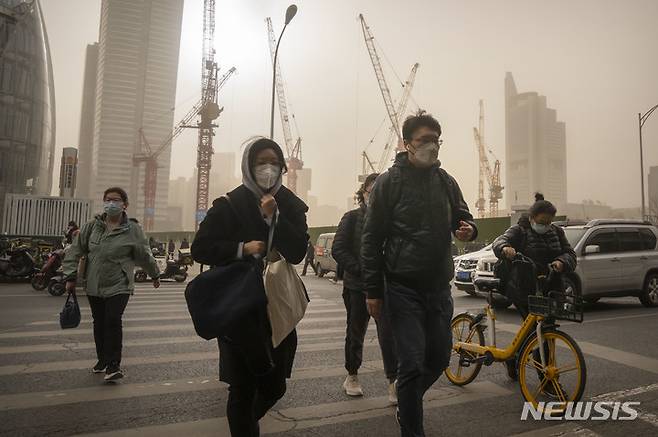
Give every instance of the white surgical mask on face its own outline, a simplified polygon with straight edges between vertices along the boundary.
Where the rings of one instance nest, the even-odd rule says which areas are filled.
[[[548,232],[550,228],[550,225],[541,224],[532,222],[531,226],[534,231],[539,234],[544,234]]]
[[[105,202],[104,203],[104,211],[108,216],[115,217],[119,215],[123,212],[123,208],[121,203],[120,202],[112,201],[107,201]]]
[[[281,173],[281,167],[273,164],[263,164],[255,166],[254,171],[254,176],[257,183],[263,190],[268,190],[273,187],[276,183]]]
[[[421,163],[428,166],[432,164],[438,160],[439,145],[436,143],[430,142],[432,143],[425,143],[419,146],[414,154],[417,160]]]

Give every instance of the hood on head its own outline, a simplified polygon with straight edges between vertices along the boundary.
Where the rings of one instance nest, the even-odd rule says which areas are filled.
[[[272,148],[282,161],[283,167],[282,171],[273,188],[269,190],[270,194],[274,195],[278,192],[282,185],[282,178],[285,168],[285,158],[279,145],[272,140],[261,136],[257,136],[249,139],[245,142],[241,165],[242,177],[242,182],[257,198],[261,198],[266,193],[257,183],[251,171],[251,164],[255,158],[251,155],[265,148]]]

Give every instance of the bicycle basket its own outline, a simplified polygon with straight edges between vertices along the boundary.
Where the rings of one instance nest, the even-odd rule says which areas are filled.
[[[583,320],[583,314],[584,302],[581,296],[570,296],[561,294],[556,296],[540,296],[532,295],[528,296],[528,304],[529,312],[534,314],[557,319],[577,322],[582,324]]]

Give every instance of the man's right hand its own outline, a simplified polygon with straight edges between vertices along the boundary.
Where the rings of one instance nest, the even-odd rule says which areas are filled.
[[[503,248],[502,251],[505,256],[506,257],[511,260],[512,259],[516,256],[516,252],[514,248],[510,246],[507,246]]]
[[[66,284],[66,290],[68,293],[72,293],[75,294],[76,290],[76,282],[74,281],[67,281]]]
[[[243,256],[249,256],[257,254],[265,255],[266,243],[262,241],[251,241],[244,244],[243,249]]]
[[[369,299],[369,298],[366,300],[368,313],[376,320],[379,320],[381,313],[383,305],[383,299]]]

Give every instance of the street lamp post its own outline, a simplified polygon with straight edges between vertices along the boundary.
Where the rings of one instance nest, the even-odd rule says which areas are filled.
[[[642,219],[644,220],[646,216],[644,189],[644,177],[643,154],[643,150],[642,129],[646,121],[658,107],[658,105],[655,105],[644,114],[638,113],[639,140],[640,144],[640,161],[641,173],[640,171],[641,183]]]
[[[293,4],[287,8],[285,18],[285,23],[279,38],[278,38],[272,65],[273,69],[272,76],[271,109],[270,132],[270,139],[273,139],[274,131],[274,106],[275,100],[276,78],[276,66],[278,54],[279,46],[280,42],[288,24],[292,21],[297,12],[297,6]]]

